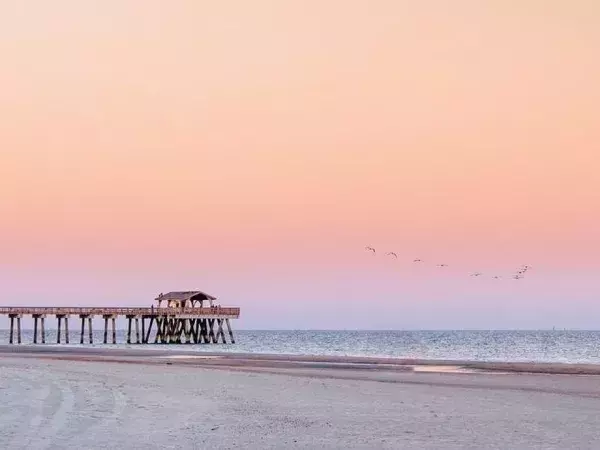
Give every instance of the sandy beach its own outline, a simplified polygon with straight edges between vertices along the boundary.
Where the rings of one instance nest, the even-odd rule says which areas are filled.
[[[282,356],[274,359],[255,357],[253,365],[243,356],[210,354],[197,359],[185,355],[166,355],[159,351],[78,349],[21,347],[9,353],[3,346],[0,353],[0,441],[6,449],[111,448],[250,448],[254,449],[307,448],[539,449],[594,449],[600,446],[597,418],[600,413],[600,377],[588,375],[570,375],[464,371],[459,366],[441,365],[393,367],[355,359],[329,361],[324,358],[305,362]]]

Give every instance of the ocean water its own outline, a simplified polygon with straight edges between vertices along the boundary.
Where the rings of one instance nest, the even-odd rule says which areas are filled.
[[[360,356],[489,361],[591,363],[600,364],[600,331],[413,331],[239,331],[235,331],[236,344],[220,345],[145,345],[144,348],[166,350],[222,351],[227,352],[320,355]],[[117,330],[117,344],[99,344],[103,338],[103,330],[94,332],[94,347],[140,347],[140,345],[126,345],[126,331]],[[22,330],[22,345],[31,345],[33,338],[32,330]],[[46,345],[56,345],[56,330],[46,330]],[[79,346],[79,330],[70,330],[71,345]],[[0,344],[7,344],[9,340],[9,330],[0,330]]]

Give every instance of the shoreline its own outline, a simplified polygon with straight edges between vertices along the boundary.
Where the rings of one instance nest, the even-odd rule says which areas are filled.
[[[349,356],[304,355],[218,352],[201,352],[180,350],[176,351],[155,349],[109,348],[97,348],[69,346],[0,345],[0,357],[17,357],[60,360],[81,361],[112,362],[139,364],[191,365],[199,367],[242,370],[267,369],[320,369],[389,372],[464,373],[495,374],[501,373],[510,374],[583,375],[600,375],[600,364],[589,364],[521,362],[474,361],[427,359],[393,358]]]

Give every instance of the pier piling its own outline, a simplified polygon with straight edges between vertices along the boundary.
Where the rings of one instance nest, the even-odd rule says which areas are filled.
[[[103,316],[104,320],[104,328],[103,343],[106,344],[107,344],[108,326],[108,321],[110,316],[106,315]]]
[[[9,343],[12,344],[14,343],[14,321],[15,315],[9,315],[10,321],[10,322]]]
[[[88,316],[88,323],[89,339],[89,343],[92,344],[93,344],[93,336],[92,321],[93,317],[92,316]]]
[[[87,318],[88,325],[89,343],[92,344],[93,342],[93,334],[92,323],[93,315],[91,314],[87,314],[83,313],[85,314],[79,314],[79,316],[81,320],[81,325],[80,344],[84,344],[85,330],[85,324]]]
[[[18,344],[21,344],[21,315],[19,315],[16,317],[17,323],[17,336]]]
[[[103,314],[104,322],[104,336],[103,343],[106,344],[108,343],[108,338],[109,320],[112,327],[112,344],[116,344],[116,315],[112,314],[105,314],[104,316]]]
[[[153,315],[149,318],[149,322],[148,329],[145,335],[145,338],[143,338],[145,344],[148,344],[150,340],[150,336],[153,323],[155,319]],[[144,320],[142,323],[142,326],[144,326]]]
[[[231,344],[235,344],[235,342],[231,326],[230,327],[230,322],[228,318],[226,320],[225,318],[226,326],[227,326],[230,338]]]
[[[15,318],[16,320],[16,330],[17,344],[21,344],[22,340],[21,339],[21,314],[9,314],[10,321],[9,342],[10,344],[14,344],[15,324]]]
[[[133,316],[129,315],[127,316],[126,317],[128,322],[127,337],[127,344],[131,344],[131,340],[132,324]]]
[[[61,338],[61,328],[62,317],[61,315],[57,315],[57,344],[60,344]]]
[[[140,344],[140,340],[139,325],[139,317],[136,316],[135,319],[136,340],[136,344]]]
[[[85,318],[88,317],[84,315],[80,315],[81,323],[81,331],[80,340],[80,344],[83,344],[84,342],[85,324]]]
[[[62,324],[64,323],[65,341],[66,344],[69,344],[69,339],[68,318],[68,314],[56,314],[57,322],[57,344],[61,343]]]
[[[35,315],[33,316],[34,320],[34,330],[33,343],[36,344],[37,344],[38,326],[38,317],[40,316]]]

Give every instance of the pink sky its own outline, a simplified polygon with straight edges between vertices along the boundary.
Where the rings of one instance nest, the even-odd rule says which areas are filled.
[[[30,2],[12,0],[0,4],[0,280],[4,304],[143,305],[161,291],[200,288],[244,309],[238,328],[529,328],[554,326],[598,328],[600,313],[600,3],[592,1],[349,1],[150,1],[88,2],[62,0]],[[515,282],[468,278],[468,272],[507,273],[525,262],[536,267],[528,279]],[[370,258],[363,250],[365,244],[399,253],[399,262]],[[452,265],[443,273],[430,266],[417,269],[409,263],[416,257]]]

